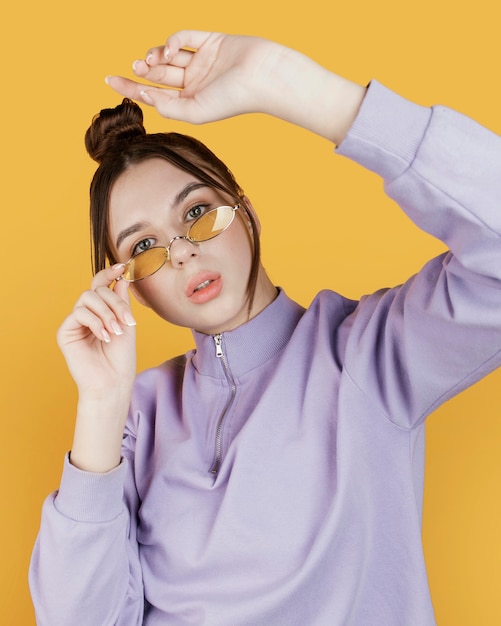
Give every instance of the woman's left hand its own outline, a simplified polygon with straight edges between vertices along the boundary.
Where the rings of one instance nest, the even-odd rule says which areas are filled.
[[[274,94],[274,84],[273,76],[280,61],[289,50],[275,43],[259,38],[198,31],[182,31],[170,36],[165,45],[149,49],[145,60],[134,61],[133,68],[135,75],[153,82],[151,86],[121,77],[108,77],[107,81],[115,90],[127,97],[154,105],[158,112],[165,117],[196,123],[211,122],[244,113],[262,111],[270,107]]]

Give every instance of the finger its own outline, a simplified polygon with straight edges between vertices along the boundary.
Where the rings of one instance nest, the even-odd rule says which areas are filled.
[[[150,49],[146,55],[144,60],[136,60],[133,65],[134,71],[136,63],[143,71],[145,71],[143,66],[152,67],[159,65],[164,65],[168,63],[169,65],[184,68],[190,63],[194,53],[190,50],[180,49],[177,53],[169,55],[168,59],[166,59],[164,51],[166,51],[164,47]]]
[[[159,63],[165,63],[164,46],[157,46],[149,49],[145,56],[145,62],[149,65],[155,65]]]
[[[111,341],[111,335],[123,334],[117,322],[111,325],[111,319],[108,320],[108,325],[99,311],[95,311],[84,302],[83,296],[76,305],[71,313],[63,322],[58,332],[58,342],[61,347],[65,344],[86,339],[92,334],[96,339],[107,343]],[[99,309],[99,307],[94,308]]]
[[[135,326],[135,321],[130,310],[129,302],[124,301],[120,295],[106,287],[99,287],[94,290],[89,290],[83,293],[75,306],[74,311],[86,310],[95,318],[99,320],[102,326],[115,335],[123,334],[123,328],[127,326]]]
[[[160,89],[152,86],[139,83],[123,77],[117,76],[108,76],[106,79],[106,83],[122,96],[141,102],[145,104],[152,105],[153,101],[145,95],[146,91],[150,92],[154,90],[168,92],[172,97],[176,97],[177,91],[174,87],[171,91],[169,88]]]
[[[114,316],[107,319],[116,319],[121,325],[130,326],[135,326],[136,322],[130,309],[129,282],[122,280],[117,280],[112,290],[106,287],[99,287],[94,291],[110,310]],[[111,325],[115,328],[114,324]]]
[[[181,30],[168,37],[163,53],[165,58],[168,60],[175,57],[180,50],[186,48],[193,50],[198,50],[212,37],[222,36],[218,33],[214,33],[206,31],[186,30]]]
[[[133,70],[136,76],[147,79],[151,82],[166,86],[178,88],[182,88],[184,84],[184,78],[185,72],[183,68],[173,66],[164,64],[158,65],[151,67],[144,61],[135,61],[133,65]]]
[[[123,273],[125,265],[118,263],[114,265],[106,268],[96,273],[93,278],[91,282],[91,289],[95,289],[98,287],[103,286],[108,287]]]
[[[197,124],[205,123],[214,119],[206,114],[195,99],[181,97],[182,91],[152,88],[143,86],[140,96],[142,101],[155,107],[158,113],[165,118]],[[222,116],[218,116],[217,119],[222,119]]]
[[[124,280],[117,280],[112,290],[104,287],[99,287],[97,293],[103,300],[111,310],[119,324],[130,327],[135,326],[136,322],[132,313],[130,306],[129,283]],[[113,328],[117,328],[115,324],[112,324]]]
[[[194,52],[189,50],[181,49],[174,55],[169,55],[167,60],[164,56],[163,62],[168,62],[169,65],[181,68],[186,68],[189,64],[194,56]]]
[[[124,280],[118,280],[123,273],[124,264],[116,264],[99,272],[94,277],[91,284],[91,291],[99,292],[100,297],[115,311],[115,314],[120,323],[133,327],[136,323],[130,308],[129,283]],[[112,290],[108,288],[115,282]]]
[[[88,331],[97,339],[106,343],[110,343],[112,334],[119,334],[111,326],[107,329],[106,325],[101,318],[90,310],[84,307],[76,307],[70,316],[63,322],[60,331],[62,338],[66,334],[75,335],[76,330],[78,334],[76,336],[86,336]]]
[[[202,106],[196,97],[184,97],[184,91],[180,90],[172,90],[144,87],[140,95],[142,101],[155,107],[158,113],[162,116],[169,119],[186,122],[193,124],[202,124],[224,119],[236,114],[234,110],[228,106],[220,106],[211,108]]]
[[[130,313],[130,315],[126,315],[126,320],[127,325],[134,325],[135,323],[132,314],[130,310],[130,302],[129,283],[125,280],[117,280],[113,288],[113,292],[127,305],[124,311]]]

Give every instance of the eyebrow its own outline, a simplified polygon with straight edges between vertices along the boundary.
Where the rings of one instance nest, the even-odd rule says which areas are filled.
[[[189,194],[198,189],[204,187],[210,187],[206,183],[200,182],[191,182],[178,192],[171,204],[171,208],[174,208],[184,201]],[[117,250],[123,241],[128,237],[134,234],[149,225],[145,222],[138,222],[121,231],[117,237],[115,245]]]
[[[185,200],[188,195],[197,189],[205,187],[210,187],[206,183],[200,182],[193,182],[187,184],[175,197],[173,201],[171,206],[173,208],[180,204],[184,200]]]

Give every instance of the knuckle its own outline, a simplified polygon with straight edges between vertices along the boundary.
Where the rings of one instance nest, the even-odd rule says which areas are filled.
[[[94,293],[92,290],[85,290],[81,295],[75,304],[73,311],[83,307],[85,303],[89,301],[93,297]]]

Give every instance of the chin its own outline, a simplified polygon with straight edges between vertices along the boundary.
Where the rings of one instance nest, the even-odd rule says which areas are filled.
[[[240,308],[236,311],[225,311],[220,308],[217,309],[215,314],[207,315],[202,319],[198,318],[198,323],[196,323],[191,327],[201,333],[213,335],[230,331],[240,326],[248,321],[249,316],[246,304]]]
[[[209,335],[213,335],[233,330],[248,321],[249,317],[247,294],[230,297],[220,294],[216,299],[203,304],[190,304],[186,307],[182,306],[174,310],[166,310],[162,307],[151,307],[161,318],[174,325],[193,329],[198,332]]]

